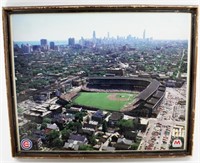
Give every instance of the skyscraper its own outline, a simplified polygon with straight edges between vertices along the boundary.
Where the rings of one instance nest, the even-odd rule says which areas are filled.
[[[96,38],[96,34],[94,30],[93,32],[93,40],[97,39]]]
[[[42,52],[43,51],[47,51],[48,49],[47,39],[41,39],[40,41],[41,47]]]
[[[31,52],[31,48],[30,44],[25,44],[27,45],[22,44],[21,47],[23,53],[26,54],[30,53]]]
[[[73,38],[69,38],[68,41],[68,45],[71,46],[75,45],[75,39]]]
[[[146,30],[144,30],[143,33],[143,39],[147,38],[146,37],[145,34],[146,36]]]
[[[54,50],[55,48],[55,43],[54,42],[50,42],[50,49]]]
[[[109,40],[110,36],[109,31],[107,34],[107,37]]]
[[[41,46],[47,46],[47,39],[41,39],[40,42]]]

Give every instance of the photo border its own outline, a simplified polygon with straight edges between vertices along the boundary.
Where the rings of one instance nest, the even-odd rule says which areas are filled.
[[[10,128],[12,151],[12,157],[29,157],[52,158],[77,158],[81,159],[98,158],[104,159],[105,158],[148,158],[171,157],[179,157],[192,155],[193,138],[194,128],[195,105],[196,89],[196,81],[197,59],[197,28],[198,6],[159,6],[137,5],[107,5],[109,6],[101,5],[97,5],[93,6],[46,6],[24,7],[3,7],[3,19],[4,41],[5,60],[6,78],[7,91],[8,107]],[[83,12],[87,13],[98,12],[159,12],[192,13],[191,31],[191,35],[190,68],[190,78],[189,76],[190,83],[188,109],[192,109],[188,113],[188,120],[187,125],[189,126],[187,132],[187,140],[186,150],[162,151],[152,151],[130,152],[116,152],[112,153],[104,152],[79,152],[75,153],[69,152],[35,152],[26,151],[20,152],[18,149],[17,131],[16,120],[16,106],[14,85],[13,72],[12,53],[12,49],[10,25],[10,14],[43,13],[81,13]]]

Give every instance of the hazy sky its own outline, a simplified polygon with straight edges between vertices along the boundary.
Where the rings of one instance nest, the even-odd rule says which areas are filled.
[[[72,13],[64,13],[60,14],[16,14],[12,15],[11,23],[12,23],[12,35],[14,41],[38,41],[42,38],[45,38],[49,40],[66,40],[70,37],[74,37],[79,40],[81,37],[88,38],[92,38],[92,34],[95,29],[96,32],[96,37],[107,37],[107,34],[109,31],[110,37],[125,36],[130,35],[137,37],[142,38],[143,32],[145,28],[146,32],[146,37],[153,37],[153,39],[188,39],[190,32],[191,26],[190,28],[191,17],[191,13]]]

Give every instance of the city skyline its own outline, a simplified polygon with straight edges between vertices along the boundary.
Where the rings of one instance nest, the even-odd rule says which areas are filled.
[[[121,36],[125,37],[129,35],[139,38],[143,38],[143,33],[145,29],[145,37],[148,38],[152,37],[157,40],[186,40],[189,38],[191,29],[190,24],[191,18],[191,14],[187,13],[124,13],[92,13],[94,14],[86,13],[68,13],[64,14],[31,14],[21,15],[23,14],[12,15],[11,21],[13,29],[11,29],[13,39],[15,42],[20,41],[38,41],[43,38],[53,41],[58,40],[66,40],[71,37],[74,37],[76,41],[82,38],[88,39],[93,38],[93,31],[95,31],[96,38],[103,38],[108,36],[108,32],[110,38],[113,37]]]

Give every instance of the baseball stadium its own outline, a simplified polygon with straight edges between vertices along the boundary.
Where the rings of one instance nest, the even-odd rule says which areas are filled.
[[[116,111],[122,112],[125,114],[134,116],[145,117],[156,117],[157,113],[156,111],[164,96],[166,88],[158,81],[154,79],[139,78],[119,77],[89,77],[86,83],[79,92],[75,94],[68,100],[72,101],[74,106],[81,107],[85,109],[93,110],[97,110]]]

